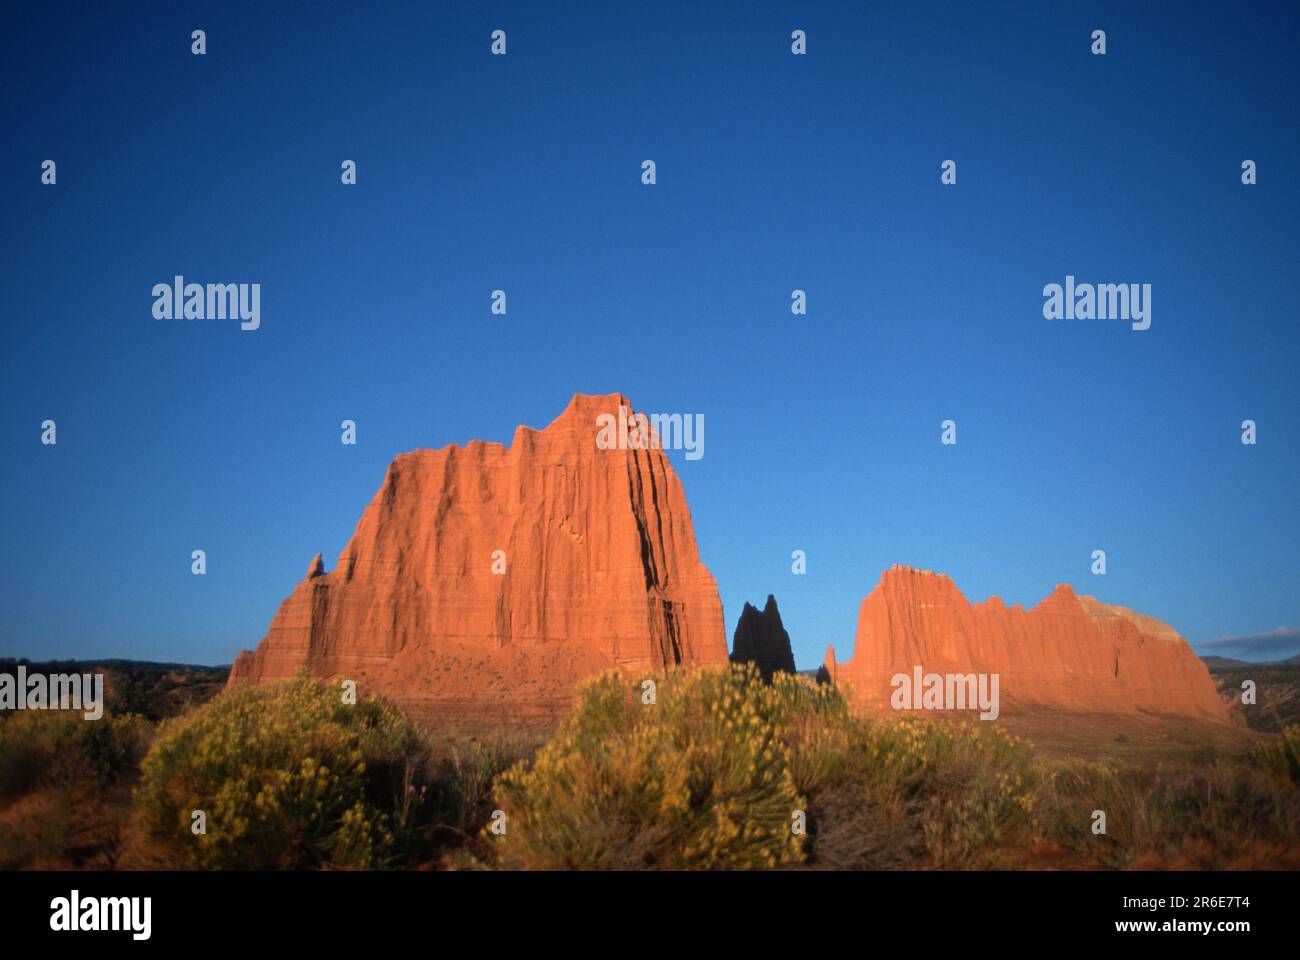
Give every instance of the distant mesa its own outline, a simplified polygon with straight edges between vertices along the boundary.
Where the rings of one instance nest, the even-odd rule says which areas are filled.
[[[633,675],[727,661],[722,607],[715,580],[700,559],[681,482],[660,449],[598,449],[597,417],[632,405],[623,395],[579,396],[545,429],[517,428],[510,446],[479,441],[401,454],[393,462],[332,571],[317,556],[304,579],[281,605],[257,650],[240,654],[231,671],[230,687],[281,680],[304,668],[317,677],[353,679],[400,702],[418,716],[546,721],[567,709],[579,680],[617,666]]]
[[[775,597],[769,594],[764,610],[760,611],[749,603],[745,603],[734,633],[731,657],[732,663],[755,663],[765,682],[770,683],[775,672],[781,671],[794,675],[795,664],[789,636],[783,625]]]
[[[890,711],[891,678],[921,665],[926,673],[999,673],[1002,712],[1031,709],[1073,713],[1129,714],[1140,713],[1191,717],[1232,722],[1206,667],[1178,632],[1155,618],[1077,594],[1064,583],[1033,608],[1007,607],[997,596],[972,605],[947,576],[895,564],[860,605],[853,657],[837,664],[833,647],[828,649],[824,668],[835,683],[847,685],[857,710]]]

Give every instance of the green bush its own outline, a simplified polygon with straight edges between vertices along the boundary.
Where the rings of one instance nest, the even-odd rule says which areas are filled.
[[[194,866],[215,869],[372,868],[386,865],[408,848],[416,831],[420,794],[412,792],[412,781],[421,775],[427,754],[418,731],[397,708],[368,695],[351,705],[343,703],[339,689],[302,676],[280,684],[224,693],[191,714],[165,722],[144,764],[136,798],[142,824],[156,836],[181,851]],[[206,813],[207,834],[193,835],[190,818],[196,809]]]
[[[656,679],[656,703],[643,704],[640,686],[616,671],[587,682],[580,690],[573,715],[531,762],[514,766],[498,779],[496,796],[506,817],[506,832],[495,839],[503,864],[537,869],[736,868],[773,867],[801,862],[805,837],[792,832],[792,816],[803,807],[791,770],[793,737],[808,711],[835,698],[793,678],[781,677],[769,687],[752,666],[736,666],[675,672]]]

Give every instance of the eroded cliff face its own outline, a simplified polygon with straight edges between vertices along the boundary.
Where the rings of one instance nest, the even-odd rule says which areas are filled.
[[[661,449],[599,448],[597,418],[631,403],[619,394],[574,397],[565,412],[542,431],[519,426],[509,447],[484,441],[398,455],[332,571],[315,558],[306,577],[282,604],[257,650],[240,654],[229,677],[231,687],[283,679],[302,667],[319,677],[357,679],[424,715],[489,715],[506,719],[547,718],[567,708],[578,680],[614,666],[637,673],[726,661],[727,655],[721,604],[714,579],[699,557],[681,483]]]
[[[834,682],[849,686],[855,707],[864,711],[890,711],[891,677],[921,666],[926,674],[998,674],[1002,711],[1040,708],[1059,712],[1179,715],[1230,722],[1228,712],[1217,696],[1209,671],[1177,632],[1157,619],[1079,595],[1064,583],[1033,608],[1008,607],[996,597],[972,605],[947,576],[897,565],[885,572],[860,607],[852,659],[837,663],[833,648],[828,649],[824,667]]]
[[[731,659],[734,663],[752,662],[757,666],[765,681],[770,682],[774,673],[778,671],[795,674],[795,664],[788,633],[784,628],[774,596],[769,595],[764,609],[760,611],[749,603],[745,604],[733,635]]]

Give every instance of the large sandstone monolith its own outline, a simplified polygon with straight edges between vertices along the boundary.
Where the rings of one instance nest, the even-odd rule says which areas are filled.
[[[795,664],[788,633],[784,628],[774,596],[769,595],[764,609],[760,611],[749,603],[745,603],[733,636],[731,659],[733,663],[755,663],[765,682],[770,682],[774,673],[778,671],[795,674]]]
[[[282,604],[257,650],[240,654],[229,677],[231,687],[283,679],[303,667],[317,677],[357,680],[422,715],[519,720],[547,719],[566,709],[578,680],[615,666],[635,674],[727,660],[725,633],[716,582],[699,557],[682,485],[662,449],[638,449],[635,430],[626,446],[597,447],[598,417],[631,406],[623,396],[575,396],[564,413],[543,430],[519,426],[509,447],[480,441],[397,456],[331,572],[316,557],[306,577]]]
[[[1206,667],[1177,632],[1160,620],[1083,596],[1064,583],[1031,609],[1006,605],[996,597],[972,605],[947,576],[897,565],[887,571],[860,606],[853,657],[837,664],[833,648],[828,650],[824,667],[836,684],[848,684],[855,707],[865,711],[890,711],[891,679],[921,666],[925,674],[998,674],[1002,713],[1028,708],[1077,713],[1152,714],[1198,717],[1229,722],[1228,715]]]

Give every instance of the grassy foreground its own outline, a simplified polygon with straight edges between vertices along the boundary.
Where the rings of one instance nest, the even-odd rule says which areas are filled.
[[[225,693],[160,724],[123,713],[92,722],[50,712],[0,715],[0,868],[411,869],[732,869],[1237,868],[1300,867],[1300,727],[1263,738],[1248,755],[1206,747],[1139,765],[1123,758],[1081,760],[1040,751],[997,725],[911,717],[869,719],[852,716],[839,692],[784,674],[766,686],[752,669],[735,666],[643,679],[611,673],[585,683],[570,716],[545,741],[497,732],[449,738],[419,729],[395,707],[371,696],[344,704],[339,688],[303,677],[278,685]]]

